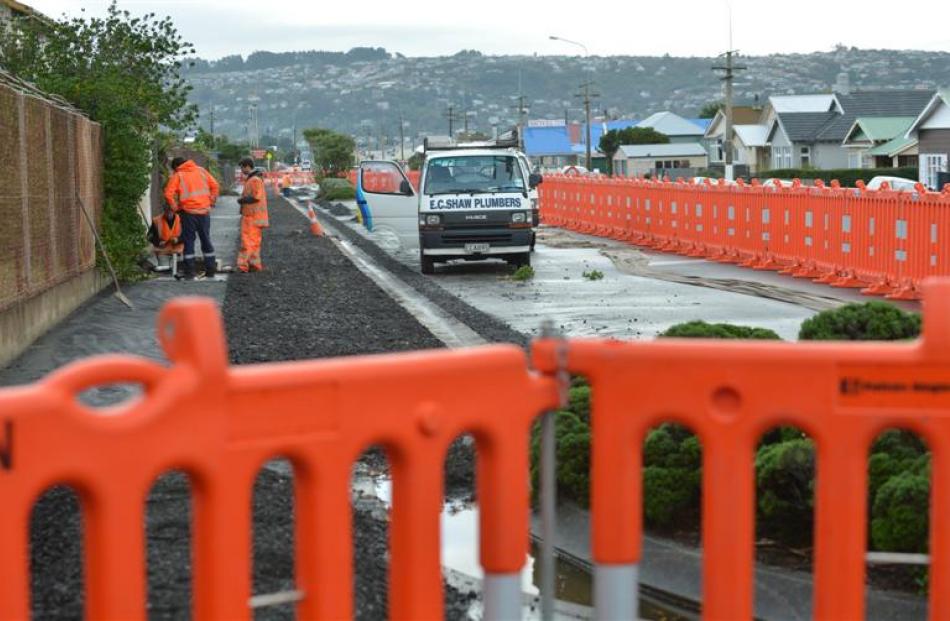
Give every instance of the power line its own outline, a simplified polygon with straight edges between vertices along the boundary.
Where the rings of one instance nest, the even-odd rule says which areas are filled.
[[[725,84],[725,134],[724,138],[725,176],[728,180],[733,180],[733,83],[735,76],[735,72],[747,70],[747,66],[734,64],[733,59],[739,53],[731,49],[724,53],[725,65],[711,67],[715,71],[723,71],[721,79]]]
[[[588,171],[592,170],[591,139],[591,104],[593,99],[601,96],[597,93],[592,93],[590,89],[593,84],[589,79],[578,87],[582,90],[574,96],[581,99],[584,106],[586,121],[586,167]]]

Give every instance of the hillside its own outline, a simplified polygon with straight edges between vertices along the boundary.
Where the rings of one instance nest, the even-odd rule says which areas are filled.
[[[397,137],[400,114],[406,122],[406,136],[447,132],[446,110],[451,103],[460,117],[455,128],[462,127],[461,110],[468,109],[470,128],[490,131],[493,123],[505,126],[516,123],[518,90],[526,96],[530,118],[581,118],[578,85],[590,76],[600,97],[594,102],[598,111],[614,117],[641,117],[665,109],[693,117],[705,103],[719,98],[720,86],[717,75],[710,69],[717,59],[705,57],[669,57],[486,56],[470,50],[446,57],[406,57],[378,48],[358,48],[346,53],[322,52],[273,53],[260,51],[244,59],[237,55],[214,62],[199,60],[185,74],[195,87],[192,100],[200,106],[203,126],[207,127],[212,103],[215,111],[215,131],[241,140],[246,136],[251,104],[258,106],[259,134],[289,136],[295,121],[298,129],[319,124],[376,142],[380,134]],[[840,47],[830,52],[740,58],[749,69],[740,73],[736,85],[737,99],[749,101],[772,94],[827,92],[840,72],[847,72],[853,89],[928,88],[950,84],[950,53],[917,51],[865,50]]]

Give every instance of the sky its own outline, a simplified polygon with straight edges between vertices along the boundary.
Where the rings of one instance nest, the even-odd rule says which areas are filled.
[[[150,12],[172,16],[184,38],[195,45],[199,56],[210,60],[233,54],[247,55],[256,50],[278,51],[317,50],[345,51],[353,47],[380,47],[409,56],[447,56],[467,48],[490,54],[580,55],[585,47],[590,55],[641,55],[712,56],[728,49],[730,12],[732,16],[733,48],[747,55],[826,51],[838,44],[862,48],[915,49],[950,52],[950,0],[903,0],[899,3],[874,0],[678,0],[668,5],[640,0],[602,1],[596,11],[582,11],[583,2],[530,2],[526,0],[476,0],[449,2],[442,0],[359,0],[352,2],[317,0],[119,0],[119,7],[138,15]],[[103,14],[110,0],[20,0],[51,16],[78,15],[83,6],[90,15]],[[549,39],[553,36],[569,39],[582,45]]]

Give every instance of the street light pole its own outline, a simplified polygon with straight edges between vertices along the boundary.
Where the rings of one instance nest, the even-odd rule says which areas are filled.
[[[591,136],[591,121],[590,108],[591,98],[590,87],[593,81],[589,78],[582,86],[584,92],[578,96],[583,98],[585,110],[586,124],[586,155],[585,164],[588,171],[592,171]],[[589,52],[587,46],[580,42],[553,35],[549,35],[549,39],[555,41],[559,41],[578,46],[584,51],[585,60],[589,57]]]

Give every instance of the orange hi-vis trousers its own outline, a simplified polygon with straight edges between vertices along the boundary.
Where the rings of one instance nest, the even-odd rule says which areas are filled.
[[[241,249],[238,255],[237,264],[238,271],[246,272],[250,270],[263,270],[261,258],[262,227],[255,224],[252,217],[245,216],[241,218]]]

